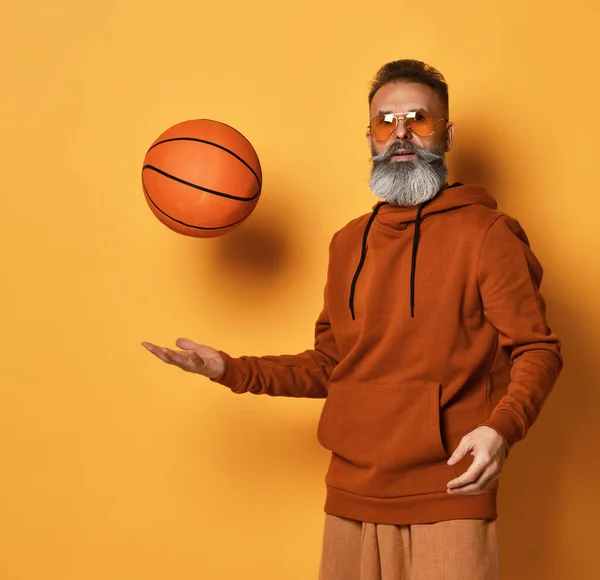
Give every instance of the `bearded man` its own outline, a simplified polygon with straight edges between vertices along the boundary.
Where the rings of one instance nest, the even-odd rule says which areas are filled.
[[[515,219],[498,210],[493,196],[481,185],[448,183],[445,156],[454,143],[454,124],[449,121],[448,87],[441,73],[421,61],[401,60],[385,64],[376,75],[369,95],[370,119],[367,138],[372,154],[371,191],[380,199],[371,212],[348,223],[332,237],[324,306],[316,324],[314,348],[294,355],[232,357],[226,353],[184,338],[176,341],[179,351],[142,343],[163,361],[202,375],[236,392],[326,399],[318,428],[319,442],[332,453],[326,480],[325,522],[320,580],[499,580],[499,542],[496,524],[498,480],[510,448],[528,434],[563,367],[559,340],[546,323],[545,302],[540,292],[542,267],[531,250],[526,234]]]

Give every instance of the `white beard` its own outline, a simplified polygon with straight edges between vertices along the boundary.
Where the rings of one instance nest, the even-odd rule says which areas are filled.
[[[447,170],[442,146],[432,151],[423,149],[409,142],[399,142],[378,155],[372,150],[372,167],[369,186],[374,195],[382,200],[395,205],[406,207],[417,206],[435,197],[447,182]],[[413,161],[391,161],[391,153],[400,148],[404,148],[417,155],[417,159]]]

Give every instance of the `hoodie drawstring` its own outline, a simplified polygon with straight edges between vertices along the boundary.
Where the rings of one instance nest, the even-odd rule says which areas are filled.
[[[414,319],[415,289],[416,264],[417,258],[417,253],[420,237],[421,215],[423,210],[427,204],[434,200],[434,197],[419,206],[415,222],[412,253],[410,283],[410,316]],[[379,210],[382,206],[387,204],[387,202],[382,202],[375,207],[365,229],[363,236],[362,248],[360,260],[351,284],[349,303],[352,320],[355,320],[354,299],[356,284],[366,258],[368,233]]]
[[[352,281],[349,300],[349,304],[352,320],[355,320],[354,304],[354,297],[356,284],[366,258],[367,246],[367,239],[369,231],[375,218],[381,207],[387,204],[387,202],[382,202],[375,207],[366,226],[363,236],[361,256],[358,266]]]
[[[426,205],[433,200],[430,199],[422,204],[419,208],[416,216],[414,233],[411,265],[410,288],[410,309],[411,317],[414,318],[415,288],[416,263],[417,257],[417,252],[420,239],[421,214]]]

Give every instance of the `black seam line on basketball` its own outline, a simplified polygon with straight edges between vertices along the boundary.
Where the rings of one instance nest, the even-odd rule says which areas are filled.
[[[237,159],[242,163],[252,172],[256,179],[258,184],[261,185],[261,181],[254,169],[241,157],[234,152],[227,148],[223,146],[213,142],[197,138],[185,137],[179,137],[177,138],[171,138],[160,141],[151,146],[148,151],[159,145],[169,142],[176,141],[190,141],[197,142],[209,145],[220,149],[228,153],[233,156]]]
[[[209,189],[187,181],[172,175],[152,165],[144,165],[142,171],[147,169],[152,170],[168,178],[176,181],[180,183],[205,192],[230,199],[243,202],[249,202],[254,200],[261,194],[261,189],[259,188],[258,192],[251,197],[248,198],[236,196]]]
[[[237,225],[246,220],[248,216],[245,217],[240,220],[224,226],[214,227],[205,227],[192,225],[177,219],[171,216],[161,209],[154,201],[148,193],[142,176],[142,183],[143,189],[146,195],[154,207],[161,213],[173,221],[190,228],[201,230],[214,230],[225,229]]]

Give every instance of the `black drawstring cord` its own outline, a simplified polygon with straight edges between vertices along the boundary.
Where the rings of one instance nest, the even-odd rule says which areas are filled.
[[[410,312],[411,318],[414,318],[415,304],[415,285],[417,252],[420,239],[421,223],[421,216],[425,206],[434,199],[430,199],[419,206],[415,222],[415,227],[413,241],[410,282]],[[382,206],[387,204],[387,202],[382,202],[375,207],[365,228],[363,236],[361,255],[359,263],[351,284],[349,304],[352,320],[355,320],[354,299],[357,281],[366,259],[368,234],[373,222]]]
[[[375,207],[365,229],[363,236],[362,248],[360,260],[351,284],[349,303],[352,319],[355,320],[354,301],[355,290],[357,281],[366,258],[367,246],[367,239],[369,231],[376,216],[382,206],[387,204],[387,202],[382,202]]]
[[[425,204],[422,204],[419,208],[416,216],[413,242],[411,268],[410,285],[410,309],[411,317],[414,318],[414,311],[415,295],[414,295],[416,267],[417,252],[420,236],[421,214]]]
[[[417,252],[420,239],[421,221],[421,216],[423,211],[426,206],[436,198],[434,197],[420,205],[416,216],[413,242],[411,266],[410,287],[410,312],[411,318],[414,318],[415,302],[415,282],[416,270]],[[368,222],[363,235],[362,249],[360,261],[352,282],[351,287],[349,302],[352,319],[355,320],[354,303],[354,298],[357,280],[366,259],[367,243],[367,237],[372,224],[379,210],[382,206],[387,204],[387,202],[382,202],[376,206]],[[456,182],[451,185],[442,189],[449,189],[464,184]]]

